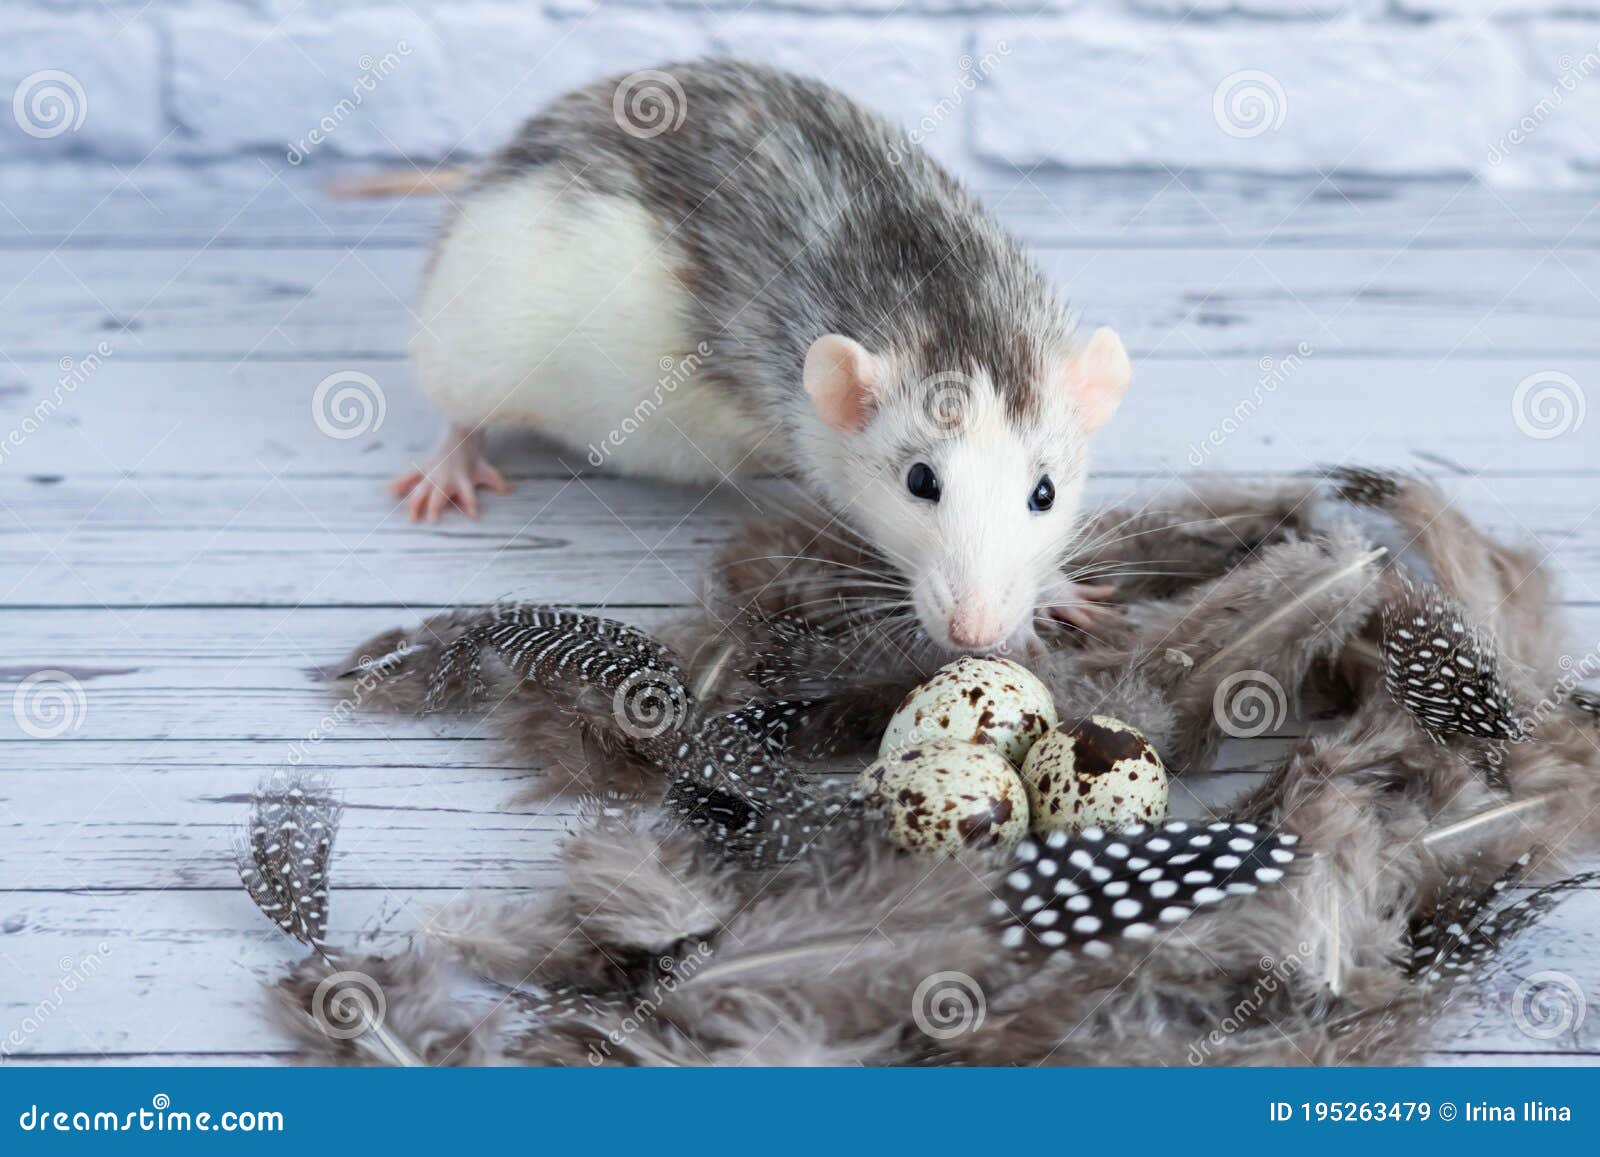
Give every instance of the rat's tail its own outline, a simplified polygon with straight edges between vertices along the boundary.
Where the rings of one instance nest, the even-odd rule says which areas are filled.
[[[331,180],[325,186],[325,190],[330,196],[342,198],[366,198],[399,197],[415,195],[444,195],[464,189],[469,180],[470,170],[465,167],[439,167],[426,171],[416,169],[408,171],[395,170],[376,173],[369,176]]]

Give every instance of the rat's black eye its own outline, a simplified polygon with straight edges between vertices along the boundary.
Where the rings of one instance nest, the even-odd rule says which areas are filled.
[[[1036,512],[1048,511],[1053,505],[1055,498],[1055,490],[1052,480],[1047,476],[1042,476],[1037,483],[1030,496],[1029,503],[1029,510]]]
[[[937,476],[932,467],[925,463],[918,462],[911,467],[907,476],[907,488],[913,496],[937,503],[941,495],[941,487]]]

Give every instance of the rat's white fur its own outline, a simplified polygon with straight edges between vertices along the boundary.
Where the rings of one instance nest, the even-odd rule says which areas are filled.
[[[412,345],[424,389],[443,414],[464,427],[532,427],[581,452],[596,466],[687,481],[717,480],[721,472],[752,471],[762,433],[723,397],[713,397],[695,372],[700,362],[685,321],[687,292],[676,273],[686,265],[678,247],[638,201],[576,188],[558,172],[539,171],[485,190],[465,201],[438,248],[420,303],[420,329]]]
[[[1023,418],[1009,412],[989,374],[981,370],[930,385],[892,354],[877,356],[876,410],[860,431],[835,432],[819,419],[806,425],[809,482],[906,576],[917,617],[936,642],[957,650],[1025,647],[1034,641],[1033,614],[1060,579],[1059,564],[1077,529],[1087,451],[1084,424],[1066,387],[1040,387],[1035,412]],[[941,483],[941,498],[935,503],[910,494],[906,476],[918,461],[933,467]],[[1029,497],[1042,476],[1050,476],[1057,492],[1054,506],[1044,513],[1029,510]],[[951,631],[963,633],[969,641],[956,642]]]

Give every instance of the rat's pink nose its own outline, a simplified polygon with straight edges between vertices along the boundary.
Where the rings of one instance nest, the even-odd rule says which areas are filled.
[[[1004,625],[990,612],[963,608],[958,610],[949,618],[948,631],[951,642],[957,646],[978,648],[992,646],[999,642],[1004,634]]]

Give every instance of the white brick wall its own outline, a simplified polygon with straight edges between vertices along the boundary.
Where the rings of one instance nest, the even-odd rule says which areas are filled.
[[[12,116],[0,115],[0,162],[99,156],[132,162],[259,156],[315,163],[343,158],[432,160],[480,155],[549,96],[588,79],[711,52],[738,54],[821,75],[905,124],[937,154],[965,172],[1036,166],[1222,168],[1273,173],[1352,171],[1400,175],[1478,174],[1508,185],[1600,183],[1600,0],[704,0],[326,0],[316,5],[277,0],[11,0],[0,13],[0,95],[14,94]]]

